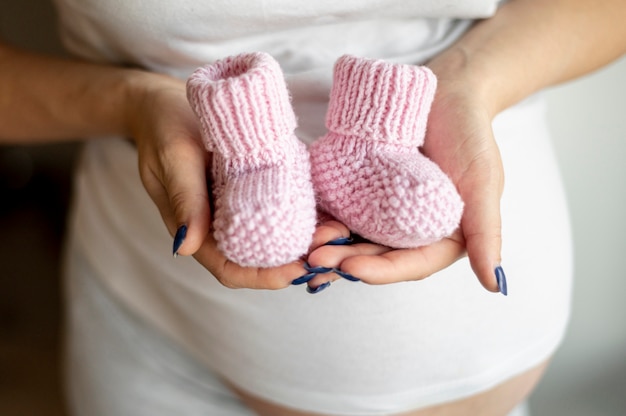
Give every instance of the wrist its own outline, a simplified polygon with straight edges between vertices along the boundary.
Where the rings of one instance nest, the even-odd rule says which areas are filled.
[[[473,101],[488,113],[489,117],[493,118],[501,111],[513,103],[508,90],[509,85],[501,85],[498,74],[494,74],[492,69],[472,52],[460,46],[454,46],[431,60],[427,65],[436,75],[438,80],[438,96],[457,95],[461,94]]]
[[[155,93],[170,88],[180,88],[180,81],[166,75],[140,70],[133,69],[127,70],[122,74],[121,105],[121,129],[124,135],[134,140],[141,135],[141,132],[146,129],[145,122],[147,116],[146,112],[155,105],[154,101]]]

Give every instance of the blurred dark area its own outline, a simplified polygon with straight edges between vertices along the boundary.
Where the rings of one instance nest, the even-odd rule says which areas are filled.
[[[50,416],[63,415],[61,363],[61,338],[62,316],[60,278],[61,254],[66,214],[70,196],[70,177],[77,147],[73,144],[38,146],[0,146],[0,190],[3,200],[0,210],[0,262],[3,266],[0,277],[0,415],[15,416],[27,415]]]
[[[62,255],[62,244],[71,194],[71,177],[79,145],[76,140],[64,143],[46,144],[0,145],[0,263],[3,267],[0,273],[0,416],[66,416],[63,400],[62,363],[62,294],[60,274]],[[54,12],[50,0],[0,0],[0,39],[7,43],[33,51],[59,55],[63,53],[57,34]]]

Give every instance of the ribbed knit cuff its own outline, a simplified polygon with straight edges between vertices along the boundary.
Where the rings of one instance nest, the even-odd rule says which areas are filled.
[[[329,106],[326,118],[326,128],[335,133],[372,140],[401,144],[421,146],[423,143],[428,115],[436,90],[436,77],[427,67],[393,63],[344,55],[335,63],[333,85],[331,90]]]
[[[189,102],[200,119],[203,137],[207,150],[219,153],[226,158],[255,154],[260,151],[272,152],[277,142],[291,137],[296,126],[296,119],[290,103],[290,98],[282,72],[278,63],[268,53],[258,52],[229,57],[198,69],[191,75],[187,82],[187,94]]]

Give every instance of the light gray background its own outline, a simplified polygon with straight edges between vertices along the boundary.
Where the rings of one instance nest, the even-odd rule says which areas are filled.
[[[548,90],[550,124],[567,189],[575,238],[576,260],[576,277],[571,324],[565,340],[545,378],[530,401],[534,416],[626,416],[626,325],[623,320],[626,315],[626,278],[626,89],[626,60],[622,59],[606,68],[576,81]],[[51,9],[47,0],[0,0],[0,36],[40,50],[58,51],[58,45],[52,34]],[[1,394],[1,400],[11,400]]]
[[[575,242],[575,263],[576,271],[572,318],[566,338],[545,378],[531,400],[531,408],[537,416],[591,416],[626,415],[626,301],[626,151],[626,60],[622,59],[601,70],[570,83],[548,90],[550,124],[566,187],[570,206]]]

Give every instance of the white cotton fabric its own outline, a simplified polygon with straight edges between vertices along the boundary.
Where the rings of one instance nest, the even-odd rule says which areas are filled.
[[[245,405],[242,400],[225,385],[222,379],[177,344],[131,312],[116,300],[93,273],[93,269],[86,260],[83,249],[73,245],[68,263],[65,286],[66,294],[74,300],[66,310],[66,327],[70,334],[80,334],[80,336],[69,336],[65,345],[68,357],[65,361],[68,378],[66,389],[70,414],[77,416],[169,416],[175,415],[194,416],[253,416],[254,412]],[[507,416],[528,416],[527,406],[523,402]]]
[[[138,173],[136,148],[125,138],[96,139],[87,144],[77,173],[75,199],[70,238],[84,250],[85,264],[119,302],[174,341],[209,370],[255,395],[292,408],[336,415],[377,415],[390,414],[466,397],[485,390],[545,360],[560,343],[568,318],[572,271],[569,223],[563,190],[546,126],[543,102],[535,97],[501,114],[493,124],[504,162],[507,183],[503,201],[503,263],[509,279],[509,297],[485,292],[464,259],[424,281],[375,287],[341,280],[314,297],[298,286],[279,291],[228,290],[191,258],[171,258],[171,240],[153,203],[143,189]],[[184,78],[200,65],[243,51],[265,51],[275,56],[285,71],[299,123],[298,136],[307,143],[324,133],[323,123],[334,62],[343,53],[420,64],[451,44],[471,25],[471,18],[489,17],[496,8],[496,1],[327,1],[315,2],[273,1],[198,1],[56,0],[64,42],[73,53],[94,61],[138,66]]]

